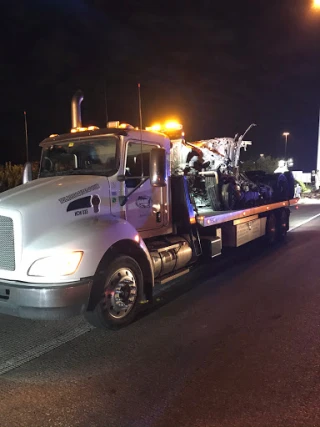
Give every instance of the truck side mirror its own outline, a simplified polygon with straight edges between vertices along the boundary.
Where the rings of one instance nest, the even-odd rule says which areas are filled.
[[[24,165],[22,181],[23,183],[24,184],[28,182],[32,181],[32,164],[29,162],[28,162]]]
[[[161,148],[153,148],[150,152],[150,180],[152,187],[165,187],[167,183],[167,170],[166,157],[166,153],[165,149]]]

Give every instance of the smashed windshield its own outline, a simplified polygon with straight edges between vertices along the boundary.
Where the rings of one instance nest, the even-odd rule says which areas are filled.
[[[116,136],[106,136],[108,137],[91,138],[74,141],[59,142],[43,148],[39,177],[45,177],[61,175],[83,174],[94,175],[111,176],[117,171],[116,150],[118,140]]]

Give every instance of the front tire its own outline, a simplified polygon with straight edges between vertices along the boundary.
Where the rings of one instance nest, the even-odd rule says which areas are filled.
[[[142,272],[137,262],[132,258],[128,256],[119,256],[114,260],[103,270],[99,273],[96,285],[99,290],[97,301],[93,309],[86,312],[86,318],[92,325],[102,328],[115,330],[127,325],[133,321],[138,312],[140,299],[143,292],[143,277]],[[103,281],[101,287],[101,280]]]

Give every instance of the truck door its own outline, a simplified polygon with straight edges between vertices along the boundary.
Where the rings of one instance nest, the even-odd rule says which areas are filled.
[[[139,231],[157,230],[163,226],[163,188],[156,188],[151,186],[149,178],[142,186],[131,195],[126,205],[126,212],[127,220]],[[127,146],[126,167],[126,196],[141,182],[142,171],[144,177],[149,177],[149,159],[151,149],[157,146],[147,143],[143,143],[139,142],[128,142]]]

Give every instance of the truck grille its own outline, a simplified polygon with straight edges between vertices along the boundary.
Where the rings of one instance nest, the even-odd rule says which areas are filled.
[[[12,218],[4,216],[0,216],[0,269],[12,271],[16,270],[15,269],[15,258],[14,237],[14,231],[13,222]]]

